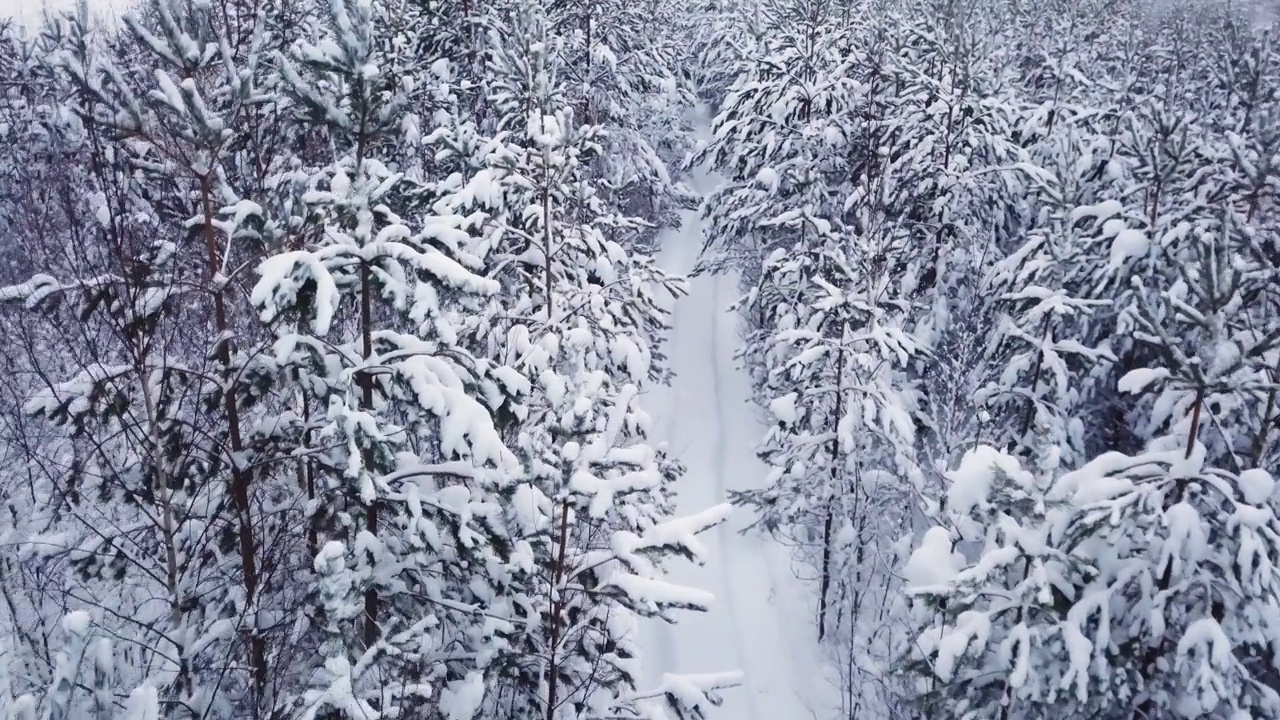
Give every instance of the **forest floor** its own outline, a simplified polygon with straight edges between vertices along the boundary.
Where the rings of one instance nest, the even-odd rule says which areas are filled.
[[[738,508],[728,522],[708,534],[708,565],[700,569],[687,563],[672,564],[670,581],[712,591],[717,601],[706,617],[686,614],[676,626],[653,620],[646,639],[648,657],[658,673],[702,673],[738,670],[744,673],[742,686],[725,692],[725,706],[714,715],[717,720],[828,720],[838,705],[838,692],[827,678],[814,624],[816,602],[814,590],[798,578],[787,548],[755,532],[739,534],[751,519],[746,511]],[[728,492],[763,487],[768,469],[753,452],[763,435],[757,408],[751,402],[750,382],[733,357],[740,344],[737,316],[728,309],[738,299],[738,278],[726,274],[691,278],[688,296],[675,301],[667,350],[675,376],[672,386],[657,388],[646,397],[645,406],[653,418],[655,435],[687,469],[678,489],[678,514],[690,514],[727,500]],[[679,229],[666,234],[657,263],[668,271],[687,274],[693,269],[703,242],[703,230],[698,210],[687,212]],[[699,193],[713,189],[719,178],[697,170],[690,182]]]

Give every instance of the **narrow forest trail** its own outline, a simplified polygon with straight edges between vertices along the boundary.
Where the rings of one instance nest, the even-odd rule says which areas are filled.
[[[738,534],[751,519],[741,509],[707,538],[708,565],[701,569],[682,562],[671,567],[671,581],[713,591],[717,601],[708,615],[687,614],[674,626],[655,621],[648,626],[645,641],[654,672],[696,673],[741,670],[744,674],[743,686],[725,692],[725,705],[714,714],[715,720],[829,720],[837,691],[825,680],[814,624],[814,592],[796,577],[786,548],[756,534]],[[676,375],[671,387],[653,389],[644,403],[653,417],[656,436],[688,469],[678,489],[678,511],[688,514],[727,500],[727,492],[762,487],[768,470],[753,451],[763,435],[751,398],[749,379],[738,367],[733,355],[740,344],[736,315],[728,310],[737,298],[737,278],[730,276],[693,277],[688,296],[675,302],[667,352]],[[694,267],[704,237],[698,211],[689,211],[679,230],[667,233],[658,263],[669,271],[686,274]],[[692,179],[695,191],[713,190],[717,178],[698,171]]]

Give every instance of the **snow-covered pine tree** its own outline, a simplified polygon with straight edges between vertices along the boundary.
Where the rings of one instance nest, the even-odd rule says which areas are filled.
[[[850,73],[850,59],[845,53],[849,31],[836,25],[833,4],[827,0],[779,0],[765,3],[761,10],[761,45],[744,63],[713,120],[714,142],[700,151],[696,161],[707,163],[727,181],[704,200],[703,215],[709,231],[700,268],[705,271],[739,270],[748,287],[760,274],[760,262],[778,247],[790,247],[815,232],[841,231],[844,201],[855,181],[843,152],[856,144],[856,84]]]
[[[645,222],[616,205],[617,198],[598,189],[594,161],[604,150],[604,129],[594,123],[578,124],[561,70],[562,56],[554,51],[555,38],[544,26],[546,20],[534,9],[527,8],[491,36],[490,104],[497,128],[488,136],[473,124],[449,124],[428,138],[440,148],[438,155],[457,162],[459,171],[436,186],[440,207],[466,215],[482,231],[473,251],[491,264],[490,275],[500,280],[508,292],[505,325],[477,325],[478,336],[504,332],[513,321],[546,324],[547,318],[611,316],[612,320],[590,320],[619,335],[632,334],[643,340],[639,351],[650,366],[642,372],[656,379],[665,376],[659,346],[667,315],[658,305],[659,296],[682,293],[681,281],[656,267],[649,254],[627,247],[645,228]],[[631,352],[613,358],[614,372],[626,374]],[[480,340],[489,353],[498,347],[492,339]]]
[[[934,475],[946,469],[986,426],[972,410],[985,366],[980,356],[986,329],[992,324],[988,288],[982,283],[987,266],[1007,237],[1020,231],[1035,174],[1014,139],[1018,104],[991,74],[990,61],[983,56],[991,42],[986,24],[969,22],[977,7],[967,2],[925,3],[913,16],[897,10],[860,18],[860,57],[852,69],[861,91],[856,131],[845,150],[852,175],[861,179],[844,203],[869,254],[879,257],[892,286],[911,307],[905,311],[904,327],[933,352],[913,360],[909,378],[922,399],[918,452],[924,469]],[[930,17],[946,20],[935,28]]]
[[[1114,403],[1115,346],[1127,347],[1125,338],[1115,338],[1120,291],[1147,248],[1140,214],[1120,200],[1132,186],[1111,133],[1110,113],[1060,99],[1055,100],[1051,114],[1036,105],[1023,110],[1018,132],[1040,174],[1033,176],[1027,214],[1018,231],[996,249],[1004,255],[989,268],[985,286],[993,297],[990,307],[998,321],[989,338],[987,376],[979,402],[1004,409],[991,440],[1025,454],[1033,441],[1068,465],[1077,464],[1100,447],[1131,448],[1123,404]],[[1085,415],[1100,418],[1098,423],[1080,424]]]
[[[265,517],[254,503],[253,474],[243,441],[251,381],[243,373],[245,358],[231,326],[230,260],[255,233],[241,226],[255,205],[241,202],[226,171],[243,135],[231,129],[238,113],[253,101],[257,68],[252,46],[231,49],[225,15],[216,20],[209,8],[157,0],[147,14],[130,20],[127,33],[109,45],[89,31],[86,8],[45,39],[60,51],[49,59],[67,99],[46,127],[88,171],[75,173],[83,187],[62,186],[60,196],[72,242],[39,248],[53,259],[48,271],[3,292],[6,301],[49,311],[65,337],[61,362],[30,361],[39,388],[24,409],[60,429],[31,459],[50,458],[30,523],[50,571],[77,570],[58,588],[74,609],[89,608],[108,631],[130,640],[121,647],[126,688],[149,676],[172,717],[257,711],[268,693],[267,652],[260,609],[261,561],[258,538]],[[27,345],[28,353],[49,349]]]
[[[875,110],[894,105],[890,92],[877,86],[876,48],[862,44],[871,21],[838,2],[773,2],[761,7],[761,45],[770,52],[747,58],[714,123],[715,138],[702,157],[729,180],[706,200],[705,218],[709,226],[703,270],[737,270],[749,291],[739,306],[748,329],[740,355],[755,380],[760,402],[777,420],[758,452],[773,468],[767,488],[733,498],[755,510],[764,527],[800,546],[799,559],[814,576],[817,629],[845,674],[847,711],[855,714],[860,707],[888,713],[879,661],[888,659],[891,644],[882,622],[892,578],[878,569],[913,512],[912,487],[883,481],[914,472],[918,397],[906,369],[924,350],[913,334],[917,257],[899,212],[906,197],[893,175],[888,124]]]
[[[642,663],[635,635],[635,616],[660,616],[673,621],[673,610],[704,608],[707,596],[663,582],[660,560],[673,554],[699,556],[693,535],[722,521],[726,508],[714,508],[692,518],[672,518],[669,488],[681,469],[647,442],[648,419],[638,404],[639,388],[668,374],[657,347],[667,319],[660,296],[680,294],[681,282],[654,267],[652,259],[620,241],[643,227],[613,204],[617,196],[598,190],[594,161],[603,149],[601,126],[580,123],[567,90],[564,62],[543,10],[527,4],[496,30],[491,52],[490,104],[500,132],[489,140],[453,125],[433,137],[451,154],[479,153],[442,186],[439,207],[467,215],[480,237],[474,248],[502,288],[497,313],[475,327],[474,345],[531,378],[527,418],[505,435],[525,465],[510,500],[508,520],[524,556],[525,572],[506,586],[495,586],[493,603],[522,619],[512,630],[507,651],[493,662],[493,688],[486,700],[487,711],[515,718],[579,718],[697,716],[715,701],[715,690],[734,681],[731,676],[680,679],[654,693],[637,690]]]
[[[689,40],[687,73],[700,100],[713,110],[721,107],[729,88],[746,65],[760,36],[756,24],[759,19],[759,3],[754,0],[706,0],[696,6],[693,33]]]
[[[0,673],[6,674],[10,696],[30,695],[36,701],[48,688],[61,638],[58,584],[45,578],[61,580],[63,574],[23,544],[29,536],[53,529],[44,513],[45,490],[59,471],[45,472],[53,464],[41,458],[66,445],[47,426],[23,412],[23,406],[42,381],[31,371],[36,357],[50,378],[74,371],[62,327],[8,307],[0,315],[0,328],[8,351],[4,353],[0,401],[0,461],[9,470],[0,476],[0,504],[5,520],[0,535],[0,597],[0,625],[14,629],[0,655]],[[48,273],[69,269],[49,250],[48,235],[59,233],[61,211],[75,212],[56,200],[67,187],[85,188],[85,173],[74,160],[83,146],[78,131],[83,128],[67,106],[47,101],[53,88],[65,88],[50,60],[50,49],[59,47],[49,31],[38,38],[24,37],[14,23],[5,26],[0,54],[5,77],[13,80],[0,91],[0,129],[6,151],[0,164],[0,234],[15,239],[0,248],[0,284],[23,282],[38,270]]]
[[[121,710],[113,687],[115,662],[111,640],[105,637],[93,638],[93,619],[87,611],[74,611],[63,617],[61,629],[66,638],[61,650],[57,653],[52,680],[47,690],[39,695],[31,694],[12,695],[3,666],[0,664],[0,718],[7,720],[70,720],[81,717],[97,720],[151,720],[159,717],[159,698],[155,688],[149,682],[134,690]],[[91,668],[91,673],[85,673],[86,665]],[[5,654],[0,646],[0,659]]]
[[[1132,317],[1135,338],[1153,351],[1152,363],[1131,371],[1118,381],[1121,391],[1149,394],[1149,400],[1140,405],[1146,416],[1135,419],[1141,433],[1152,436],[1199,431],[1210,460],[1237,470],[1246,466],[1269,431],[1264,398],[1273,395],[1275,387],[1271,372],[1280,353],[1280,326],[1265,323],[1266,317],[1252,309],[1271,305],[1278,271],[1261,263],[1250,229],[1238,225],[1233,214],[1225,207],[1218,222],[1200,222],[1186,235],[1195,255],[1177,268],[1177,279],[1168,288],[1147,290],[1135,277],[1137,304]]]
[[[502,442],[493,416],[519,410],[511,402],[524,383],[518,375],[474,358],[457,343],[456,314],[476,312],[496,287],[459,262],[464,235],[458,218],[420,218],[413,229],[379,202],[396,181],[369,158],[357,180],[349,180],[340,161],[327,173],[322,172],[305,200],[328,223],[323,243],[273,256],[264,262],[254,296],[278,334],[275,354],[283,372],[308,406],[322,409],[308,427],[287,414],[281,421],[299,426],[290,434],[299,440],[295,453],[307,455],[315,492],[309,512],[323,514],[308,623],[322,634],[320,667],[311,678],[316,685],[300,698],[305,717],[359,717],[368,712],[438,712],[445,718],[464,717],[483,694],[480,669],[494,629],[484,630],[485,596],[474,588],[489,573],[503,573],[501,520],[490,495],[517,473],[518,462]],[[362,303],[361,266],[367,266],[378,294],[379,312]]]
[[[20,33],[15,22],[0,19],[0,72],[6,81],[0,94],[0,141],[11,150],[0,165],[0,231],[11,232],[24,205],[26,182],[49,163],[41,161],[46,145],[40,138],[42,108],[40,101],[48,86],[41,70],[40,44]],[[33,270],[16,247],[0,248],[0,270],[5,281],[22,276],[29,276]]]
[[[1082,382],[1085,376],[1105,377],[1105,364],[1115,360],[1110,349],[1091,336],[1092,314],[1109,302],[1071,296],[1067,277],[1082,269],[1082,239],[1071,231],[1075,219],[1109,211],[1109,205],[1073,209],[1068,219],[1062,211],[1055,213],[1059,219],[1051,227],[1033,232],[1027,243],[995,267],[989,286],[1001,293],[994,304],[1001,310],[998,327],[990,334],[989,367],[998,372],[975,397],[975,402],[993,416],[1006,418],[992,437],[1006,450],[1029,460],[1037,453],[1047,454],[1034,460],[1046,470],[1064,463],[1072,467],[1086,456],[1088,445],[1080,410],[1095,387]]]
[[[1076,706],[1062,702],[1065,664],[1061,661],[1070,640],[1062,633],[1059,614],[1090,572],[1088,564],[1053,547],[1049,540],[1053,522],[1062,512],[1063,502],[1052,499],[1044,477],[1023,469],[1018,459],[987,445],[971,449],[947,476],[949,484],[942,507],[941,523],[927,530],[902,570],[911,607],[910,617],[917,633],[910,650],[902,653],[900,669],[912,678],[915,707],[929,716],[977,718],[1075,718]]]
[[[958,557],[946,526],[929,531],[907,567],[923,631],[906,667],[916,680],[920,702],[928,711],[973,718],[1088,717],[1261,717],[1276,712],[1275,648],[1280,524],[1272,511],[1274,482],[1266,471],[1229,472],[1204,468],[1204,445],[1185,446],[1183,438],[1168,438],[1141,454],[1106,453],[1045,485],[1020,468],[1016,460],[992,450],[972,453],[957,473],[949,497],[951,511],[973,517],[956,519],[960,539],[973,539],[962,524],[987,537],[970,557]]]
[[[638,238],[644,251],[651,252],[657,231],[678,225],[678,211],[694,203],[690,192],[678,184],[669,164],[682,162],[689,144],[688,110],[692,105],[691,87],[678,76],[681,6],[668,0],[643,4],[617,0],[551,0],[546,11],[555,24],[557,63],[562,72],[566,98],[580,122],[599,127],[601,150],[591,162],[594,184],[609,205],[627,216],[645,219],[647,227]]]
[[[353,679],[368,694],[384,679],[403,693],[430,679],[443,687],[438,702],[420,698],[405,706],[443,718],[661,717],[666,708],[686,716],[709,704],[729,677],[681,681],[652,693],[641,693],[633,617],[705,605],[704,596],[664,583],[654,560],[673,553],[695,555],[697,533],[723,520],[723,507],[691,519],[669,519],[665,487],[678,467],[643,443],[647,419],[636,404],[638,386],[660,372],[650,347],[665,322],[656,297],[677,285],[642,257],[633,258],[601,230],[639,227],[612,212],[592,186],[589,162],[599,150],[597,126],[577,127],[564,103],[552,42],[539,9],[524,6],[494,26],[487,116],[497,120],[497,137],[479,136],[476,124],[446,119],[430,139],[459,159],[457,176],[397,195],[402,180],[374,157],[399,128],[395,81],[376,72],[380,62],[367,39],[382,8],[353,5],[336,9],[331,44],[301,48],[309,72],[287,71],[298,97],[349,143],[333,164],[315,173],[305,198],[330,229],[313,247],[272,259],[257,296],[265,305],[285,300],[296,323],[323,322],[331,338],[319,342],[320,326],[282,339],[316,403],[327,402],[329,425],[316,438],[341,439],[340,449],[317,456],[340,531],[321,551],[319,596],[328,620],[328,680],[308,696],[311,706],[343,700],[335,694]],[[380,620],[400,627],[378,631],[375,643],[350,645],[352,623],[368,623],[371,596]],[[415,234],[389,209],[395,200],[411,210],[424,197],[438,200]],[[334,75],[347,77],[348,95],[323,95]],[[448,82],[450,70],[437,63],[426,82]],[[459,293],[485,293],[491,300],[477,305]],[[431,644],[413,643],[423,622]],[[360,309],[335,314],[349,296]],[[513,422],[484,424],[493,413]],[[416,479],[437,477],[429,490]]]
[[[850,606],[838,609],[853,624],[863,609],[859,600],[868,585],[878,537],[892,536],[905,522],[911,503],[894,496],[889,478],[914,470],[916,403],[902,370],[923,349],[902,327],[909,304],[894,295],[886,274],[868,258],[841,249],[841,245],[859,246],[857,240],[830,236],[785,250],[776,250],[767,260],[759,284],[748,296],[749,312],[766,320],[747,342],[757,347],[768,373],[760,391],[773,397],[768,406],[776,421],[759,452],[773,469],[767,489],[736,496],[735,502],[753,506],[766,529],[802,540],[820,575],[818,625],[820,637],[828,625],[828,597],[852,598]]]
[[[1062,531],[1060,548],[1093,564],[1098,574],[1079,590],[1066,619],[1081,636],[1068,655],[1077,700],[1094,708],[1121,708],[1137,716],[1252,718],[1276,713],[1280,703],[1276,688],[1276,587],[1280,580],[1273,480],[1265,470],[1225,471],[1205,467],[1205,446],[1177,437],[1157,441],[1147,453],[1131,457],[1108,453],[1059,481],[1078,509]]]
[[[461,216],[421,213],[402,186],[406,181],[383,161],[401,131],[419,76],[387,74],[393,60],[377,31],[388,5],[334,0],[326,37],[298,46],[295,58],[277,58],[304,121],[322,126],[332,138],[333,155],[327,164],[307,170],[297,214],[281,223],[288,227],[320,226],[298,249],[285,249],[263,262],[253,299],[275,331],[280,393],[294,395],[311,418],[289,413],[280,422],[307,463],[314,491],[309,509],[319,550],[315,560],[316,579],[305,624],[319,633],[319,660],[298,703],[304,717],[362,717],[364,713],[424,713],[431,717],[471,719],[485,698],[487,672],[512,621],[491,614],[489,584],[502,581],[519,556],[504,528],[501,494],[520,473],[519,460],[503,443],[498,424],[523,417],[518,400],[528,383],[516,372],[474,356],[462,342],[469,318],[484,316],[499,283],[481,276]]]
[[[1251,268],[1254,273],[1269,273],[1280,267],[1280,248],[1273,231],[1280,219],[1277,215],[1277,191],[1280,187],[1280,136],[1275,119],[1280,111],[1280,93],[1274,81],[1280,61],[1269,33],[1259,36],[1239,31],[1239,19],[1223,23],[1223,74],[1227,76],[1226,91],[1216,104],[1232,110],[1220,114],[1230,117],[1233,127],[1226,130],[1222,163],[1228,179],[1223,193],[1229,198],[1223,208],[1233,210],[1235,227],[1231,251],[1244,254],[1241,266]],[[1275,432],[1280,374],[1280,363],[1267,369],[1260,378],[1273,384],[1266,392],[1259,416],[1245,424],[1252,436],[1248,450],[1249,462],[1256,467],[1272,467],[1277,449]],[[1250,325],[1266,334],[1278,322],[1270,298],[1274,288],[1268,287],[1246,297]]]
[[[1114,386],[1126,372],[1157,363],[1152,346],[1138,340],[1143,328],[1135,320],[1151,300],[1145,293],[1174,286],[1187,263],[1197,263],[1199,235],[1227,220],[1220,210],[1226,199],[1223,184],[1213,169],[1217,143],[1202,118],[1165,98],[1148,96],[1139,101],[1136,110],[1112,123],[1117,140],[1106,172],[1114,177],[1115,189],[1099,205],[1091,247],[1082,247],[1077,282],[1082,296],[1108,300],[1102,324],[1093,332],[1096,338],[1112,337],[1111,348],[1117,360],[1103,381],[1103,389]],[[1130,404],[1111,398],[1106,414],[1113,417],[1112,442],[1099,444],[1095,449],[1136,449],[1167,431],[1150,428]]]

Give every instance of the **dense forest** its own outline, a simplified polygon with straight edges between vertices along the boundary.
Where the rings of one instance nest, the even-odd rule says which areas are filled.
[[[819,647],[842,697],[822,720],[1280,718],[1280,397],[1280,26],[1260,7],[1208,0],[143,0],[119,23],[98,22],[88,4],[33,27],[0,26],[0,720],[709,720],[746,679],[731,666],[694,674],[657,673],[639,628],[654,622],[695,628],[714,598],[670,579],[673,563],[716,564],[699,535],[742,512],[755,532],[786,546],[815,599],[810,616],[786,620]],[[675,500],[696,478],[655,434],[645,395],[673,378],[666,346],[671,307],[688,285],[654,258],[688,216],[703,228],[697,275],[724,274],[740,284],[738,366],[749,375],[763,431],[753,452],[771,469],[764,485],[688,513]],[[713,190],[694,192],[693,172],[717,179]]]

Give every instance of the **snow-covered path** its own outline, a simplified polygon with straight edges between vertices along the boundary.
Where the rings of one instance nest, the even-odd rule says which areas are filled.
[[[698,673],[737,670],[744,672],[743,686],[725,692],[725,705],[714,714],[718,720],[824,720],[832,716],[834,689],[826,682],[815,638],[813,592],[796,578],[786,549],[755,534],[739,535],[749,519],[741,509],[707,538],[708,566],[699,569],[682,563],[671,568],[673,581],[713,591],[717,602],[708,615],[686,614],[676,626],[654,621],[645,640],[655,672]],[[740,342],[735,315],[727,310],[737,297],[737,279],[725,276],[699,277],[691,280],[690,295],[675,303],[668,353],[676,376],[671,388],[654,389],[644,402],[654,420],[655,434],[688,469],[679,488],[679,508],[683,515],[726,501],[728,491],[762,487],[767,469],[752,452],[762,436],[746,375],[738,369],[733,355]],[[666,270],[686,274],[694,267],[703,239],[698,212],[689,212],[679,231],[668,233],[659,262]],[[693,177],[694,189],[704,192],[714,187],[715,178],[703,174]]]

